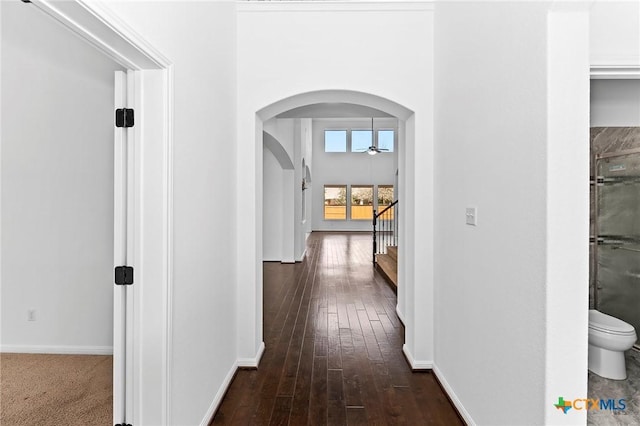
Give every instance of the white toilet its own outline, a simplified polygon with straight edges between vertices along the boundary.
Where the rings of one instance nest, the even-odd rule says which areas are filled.
[[[624,352],[632,347],[636,341],[637,337],[634,327],[627,323],[619,319],[595,310],[589,310],[588,349],[588,369],[594,373],[602,377],[617,380],[623,380],[627,378]]]

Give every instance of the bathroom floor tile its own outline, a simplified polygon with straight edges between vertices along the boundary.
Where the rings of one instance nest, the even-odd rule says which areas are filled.
[[[613,400],[625,399],[626,410],[615,413],[609,410],[589,410],[587,418],[587,424],[596,426],[623,425],[640,425],[640,351],[635,350],[631,350],[626,353],[627,370],[628,378],[622,381],[612,380],[603,378],[591,372],[588,373],[588,397],[595,399],[615,399]]]

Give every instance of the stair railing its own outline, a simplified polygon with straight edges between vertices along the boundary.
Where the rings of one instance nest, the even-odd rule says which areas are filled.
[[[376,254],[386,253],[387,246],[397,246],[398,225],[397,220],[397,211],[398,199],[386,207],[380,212],[373,211],[373,263],[376,264]]]

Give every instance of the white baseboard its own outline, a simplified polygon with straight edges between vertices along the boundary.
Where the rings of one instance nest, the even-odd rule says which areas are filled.
[[[398,317],[404,326],[405,325],[406,325],[404,318],[404,317],[403,313],[399,310],[399,306],[397,304],[396,306],[396,313]]]
[[[263,355],[265,350],[265,345],[263,341],[259,348],[255,358],[241,358],[237,360],[237,366],[241,368],[257,368]]]
[[[301,255],[297,260],[296,258],[296,262],[302,262],[304,259],[306,255],[307,250],[305,249]]]
[[[0,348],[0,352],[5,353],[17,353],[40,354],[57,354],[80,355],[113,355],[113,346],[57,346],[35,345],[2,345]]]
[[[213,418],[223,398],[231,383],[238,368],[257,368],[264,353],[265,349],[265,345],[262,341],[255,358],[242,358],[237,360],[232,366],[215,396],[207,412],[200,425],[201,426],[205,426],[209,424]]]
[[[414,370],[428,370],[433,368],[433,361],[416,360],[411,353],[406,344],[403,344],[403,352],[409,363],[410,367]]]
[[[231,383],[238,368],[237,362],[232,365],[232,366],[225,378],[214,398],[204,418],[200,424],[200,426],[206,426],[210,423],[214,416],[225,395],[226,392],[231,384]]]
[[[455,393],[452,388],[448,383],[446,379],[442,373],[435,364],[433,367],[433,372],[449,397],[458,411],[460,415],[467,424],[471,426],[475,426],[476,424]]]

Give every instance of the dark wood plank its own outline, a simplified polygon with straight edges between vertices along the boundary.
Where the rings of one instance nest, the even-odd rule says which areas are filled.
[[[346,410],[347,425],[352,426],[365,426],[369,424],[367,416],[366,411],[363,407],[347,407]]]
[[[327,424],[333,426],[341,426],[347,424],[346,413],[346,406],[344,405],[344,401],[330,400],[329,399],[328,404]]]
[[[345,402],[347,406],[362,406],[363,404],[360,388],[359,367],[359,361],[357,358],[351,335],[351,329],[340,329],[343,366],[343,389]]]
[[[361,328],[363,333],[363,337],[367,351],[368,356],[370,360],[378,361],[382,361],[382,355],[378,346],[378,343],[373,331],[372,327],[367,315],[366,311],[357,311],[360,319]]]
[[[295,386],[295,392],[293,398],[293,403],[290,420],[290,424],[294,425],[301,424],[306,424],[308,416],[309,403],[311,390],[311,384],[313,368],[313,353],[314,343],[312,339],[304,339],[303,343],[303,347],[301,352],[300,365]]]
[[[397,332],[397,331],[388,317],[387,314],[380,314],[378,315],[381,325],[383,326],[384,330],[387,335],[391,335]]]
[[[371,263],[371,235],[363,233],[314,233],[308,238],[307,257],[301,264],[289,265],[272,262],[264,264],[264,336],[266,350],[258,370],[239,370],[225,396],[211,424],[246,425],[430,425],[462,425],[457,413],[431,373],[413,373],[408,366],[402,352],[404,329],[396,314],[396,296]]]
[[[309,417],[308,424],[317,425],[322,425],[326,424],[327,420],[328,401],[327,396],[327,359],[325,355],[314,359],[311,392],[309,400]]]
[[[342,364],[340,342],[340,337],[338,315],[336,314],[328,314],[328,352],[327,351],[328,358],[328,369],[342,369]]]
[[[329,369],[327,373],[327,399],[330,401],[344,401],[343,385],[343,381],[342,370],[336,369]]]
[[[289,424],[289,420],[291,407],[292,403],[292,397],[281,397],[276,397],[273,413],[271,419],[269,423],[270,426],[285,426]]]

